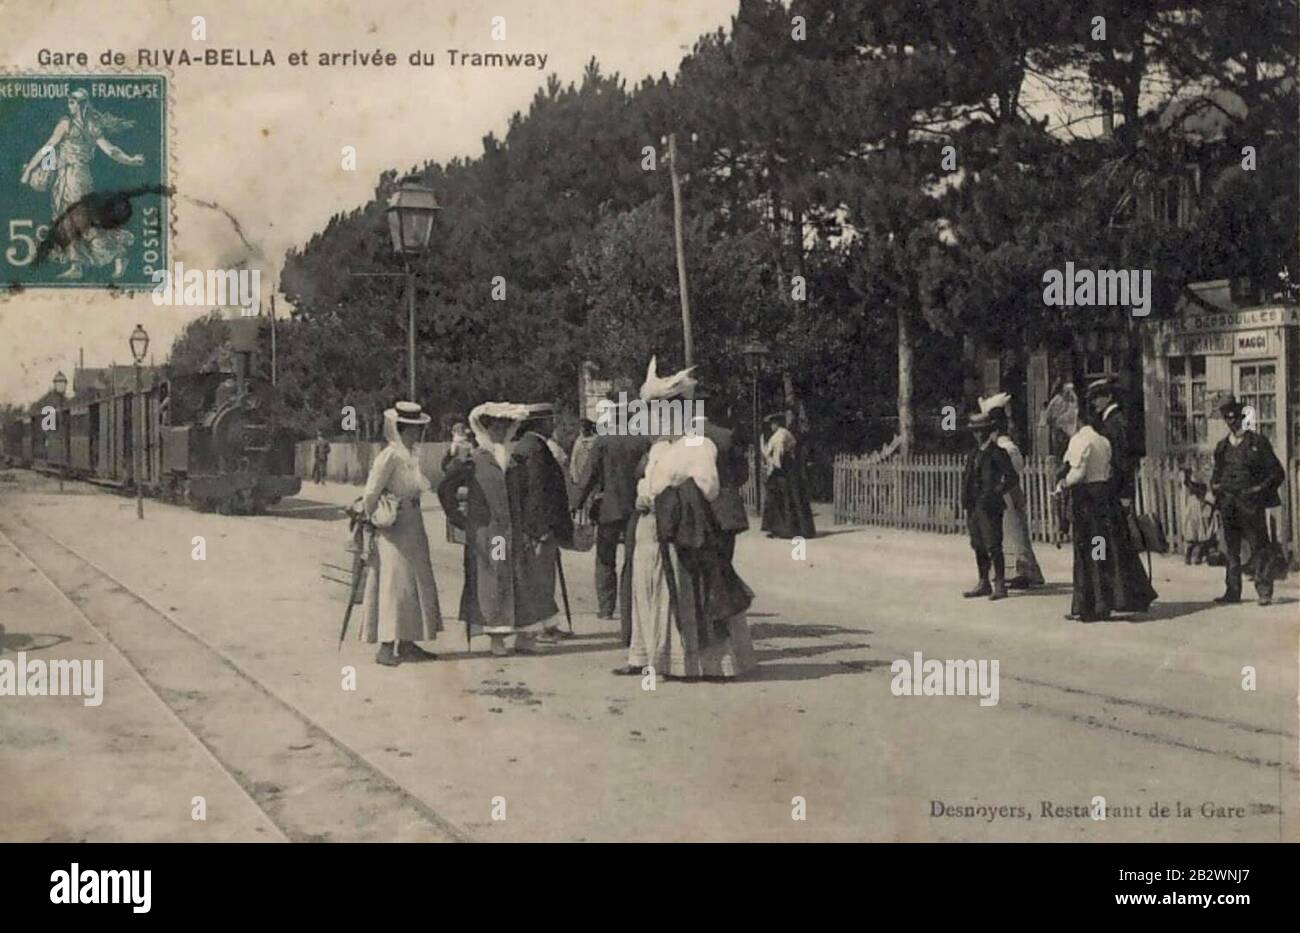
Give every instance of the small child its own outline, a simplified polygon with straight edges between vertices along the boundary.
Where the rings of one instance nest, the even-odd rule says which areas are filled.
[[[1200,564],[1207,559],[1217,540],[1217,515],[1211,505],[1206,502],[1207,485],[1192,479],[1191,470],[1184,468],[1184,493],[1181,505],[1183,536],[1185,540],[1185,565]]]

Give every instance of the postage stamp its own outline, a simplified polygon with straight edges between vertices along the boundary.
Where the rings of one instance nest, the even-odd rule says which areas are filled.
[[[165,75],[92,74],[0,75],[0,288],[88,288],[152,289],[155,271],[170,268],[168,113],[168,83]]]

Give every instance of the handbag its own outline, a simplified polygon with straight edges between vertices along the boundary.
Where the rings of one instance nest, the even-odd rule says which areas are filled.
[[[398,498],[392,493],[386,492],[381,494],[375,507],[369,518],[372,525],[377,528],[389,528],[396,522],[399,505]]]

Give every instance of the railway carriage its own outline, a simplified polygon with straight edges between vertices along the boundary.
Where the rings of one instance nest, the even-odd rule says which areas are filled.
[[[125,392],[68,404],[55,412],[56,428],[44,431],[41,413],[15,420],[0,430],[0,461],[125,489],[141,487],[151,495],[203,509],[254,513],[299,491],[301,483],[293,471],[293,438],[285,427],[276,392],[265,380],[245,377],[242,372],[183,375],[159,381],[140,393]]]

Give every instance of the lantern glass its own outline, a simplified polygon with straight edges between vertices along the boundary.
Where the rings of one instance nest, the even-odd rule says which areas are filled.
[[[433,214],[440,209],[432,190],[420,184],[417,180],[408,178],[404,181],[392,197],[386,210],[393,249],[399,255],[424,253],[431,240]]]
[[[67,386],[67,379],[61,371],[56,374],[53,380],[53,387],[55,392],[61,395],[65,393]]]
[[[149,344],[149,338],[142,326],[138,324],[135,330],[130,337],[129,343],[135,363],[139,364],[144,360]]]

